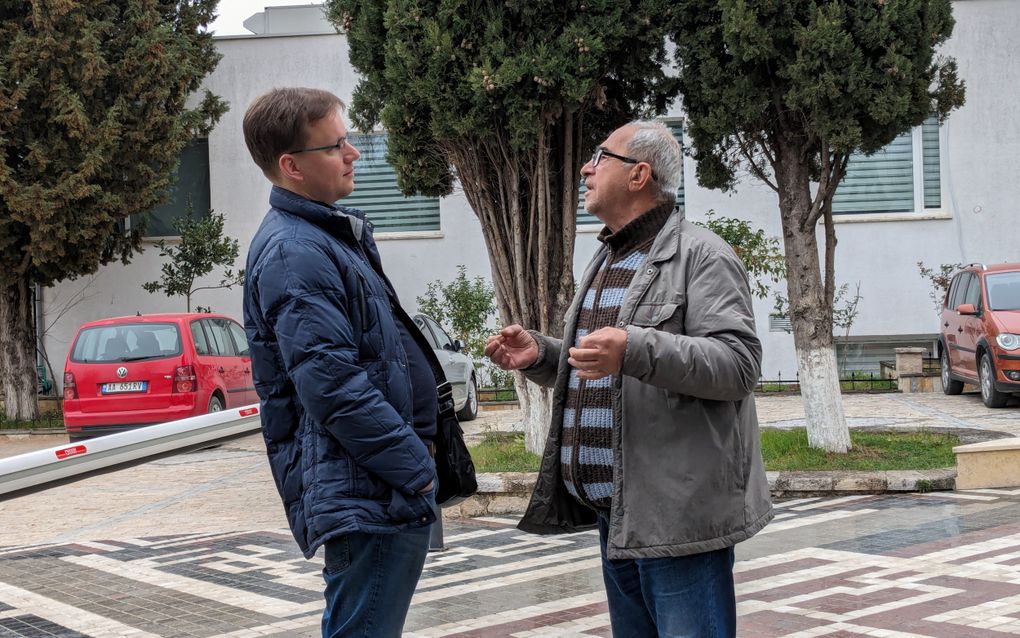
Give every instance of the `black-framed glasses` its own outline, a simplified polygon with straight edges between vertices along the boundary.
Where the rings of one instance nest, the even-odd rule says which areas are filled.
[[[641,161],[636,159],[625,156],[608,151],[605,147],[599,146],[595,150],[591,158],[591,164],[593,168],[598,166],[603,156],[605,156],[616,159],[625,163],[636,164],[641,163]],[[652,173],[652,177],[654,181],[657,181],[657,176],[653,168]]]
[[[340,137],[335,144],[323,146],[299,149],[287,152],[289,154],[295,154],[318,151],[328,151],[333,149],[342,150],[347,144],[347,136],[343,137]]]

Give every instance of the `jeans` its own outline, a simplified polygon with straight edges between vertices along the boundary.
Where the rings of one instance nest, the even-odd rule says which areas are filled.
[[[608,518],[600,513],[598,517],[603,570],[613,636],[618,638],[733,638],[736,634],[736,611],[733,575],[734,552],[732,547],[698,554],[675,557],[613,560],[607,559]]]
[[[431,525],[390,534],[354,533],[331,539],[325,543],[325,564],[323,575],[326,584],[324,593],[326,604],[322,621],[322,638],[399,638],[428,550]]]

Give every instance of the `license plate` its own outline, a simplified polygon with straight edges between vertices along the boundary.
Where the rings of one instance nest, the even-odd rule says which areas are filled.
[[[144,392],[147,387],[147,382],[143,381],[135,381],[131,382],[116,382],[103,384],[101,387],[101,394]]]

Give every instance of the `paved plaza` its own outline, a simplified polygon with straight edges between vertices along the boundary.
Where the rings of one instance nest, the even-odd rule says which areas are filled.
[[[0,637],[308,637],[317,636],[322,602],[321,559],[304,561],[287,529],[257,434],[212,449],[165,459],[28,496],[0,502]],[[783,636],[998,637],[1020,634],[1020,489],[918,494],[837,496],[778,502],[776,520],[737,550],[738,635],[744,638]],[[446,520],[446,551],[431,553],[405,626],[409,637],[610,636],[595,533],[542,537],[517,531],[514,517]],[[1020,410],[985,410],[976,397],[885,395],[847,398],[847,415],[857,427],[964,427],[1020,434]],[[802,416],[796,396],[758,399],[763,422],[777,426],[795,425]],[[511,427],[512,413],[485,416],[471,433]]]

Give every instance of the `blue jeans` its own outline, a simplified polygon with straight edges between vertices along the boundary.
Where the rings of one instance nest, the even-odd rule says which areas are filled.
[[[734,552],[732,547],[698,554],[676,557],[613,560],[607,559],[608,518],[600,513],[598,518],[603,570],[613,636],[618,638],[733,638],[736,634],[736,614],[733,575]]]
[[[422,571],[428,549],[431,525],[391,534],[354,533],[331,539],[325,543],[325,564],[323,575],[326,585],[324,593],[326,604],[322,621],[322,638],[399,638],[418,581]]]

